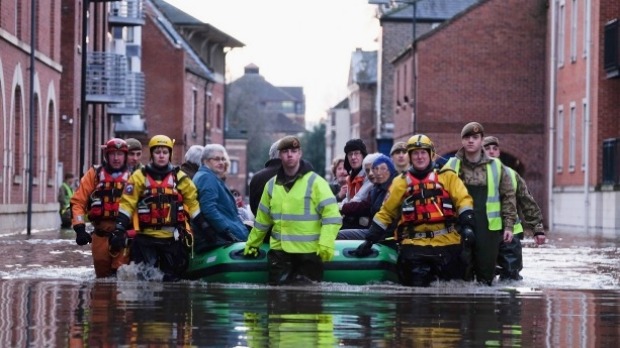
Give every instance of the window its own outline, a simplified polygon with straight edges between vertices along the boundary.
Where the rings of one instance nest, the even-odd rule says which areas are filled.
[[[578,12],[577,10],[578,0],[572,0],[571,13],[571,25],[570,48],[570,55],[572,63],[576,62],[577,54],[577,26]]]
[[[237,175],[239,172],[239,161],[237,160],[231,160],[231,163],[230,170],[229,170],[231,175]]]
[[[564,66],[565,33],[565,6],[564,1],[561,1],[558,10],[558,19],[557,26],[558,24],[557,45],[557,59],[558,67]]]
[[[576,105],[574,101],[570,103],[569,128],[569,156],[568,160],[569,160],[568,166],[569,172],[575,172],[576,148]]]
[[[198,100],[197,95],[197,90],[196,88],[192,88],[192,111],[191,109],[192,117],[192,137],[195,138],[197,134],[196,132],[197,116],[197,111],[198,107],[197,104]]]
[[[581,168],[582,172],[585,172],[586,164],[586,128],[585,126],[580,128],[582,128],[582,135],[581,142],[582,146],[581,163]],[[582,116],[584,120],[584,121],[588,119],[587,114],[588,116],[588,106],[587,101],[584,97],[583,102],[583,107]]]
[[[563,107],[559,105],[557,113],[556,132],[556,171],[560,173],[563,171],[563,151],[564,133],[563,135],[564,127],[564,120]]]
[[[590,27],[589,16],[590,10],[588,6],[589,1],[583,1],[584,6],[583,17],[583,24],[584,22],[583,29],[583,57],[587,59],[589,41],[588,43],[588,32],[590,31]]]

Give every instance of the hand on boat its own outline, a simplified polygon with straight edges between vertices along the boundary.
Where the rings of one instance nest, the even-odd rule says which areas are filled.
[[[317,252],[317,254],[321,259],[324,263],[325,262],[332,260],[334,255],[334,249],[330,247],[323,245],[319,244]]]
[[[243,255],[247,257],[251,257],[255,258],[258,257],[259,253],[259,251],[257,247],[254,247],[246,244]]]
[[[354,253],[356,257],[366,257],[372,254],[372,247],[374,243],[370,241],[367,240],[358,246]]]

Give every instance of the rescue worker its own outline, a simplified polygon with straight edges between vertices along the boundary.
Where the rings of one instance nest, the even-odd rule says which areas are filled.
[[[400,142],[396,142],[392,147],[390,151],[390,156],[398,173],[401,173],[409,169],[410,163],[409,156],[407,150],[407,143],[402,141]]]
[[[464,126],[461,132],[462,146],[457,152],[444,166],[455,171],[463,181],[474,201],[474,209],[476,225],[474,229],[475,235],[475,246],[473,256],[473,273],[469,271],[465,278],[473,279],[474,274],[477,281],[484,284],[491,285],[495,276],[495,268],[501,242],[510,243],[512,240],[512,234],[517,215],[515,194],[508,171],[499,159],[495,159],[486,155],[482,146],[482,140],[484,136],[484,130],[481,124],[477,122],[470,122]]]
[[[336,200],[326,180],[308,168],[301,159],[302,155],[301,143],[297,137],[288,136],[281,139],[278,146],[279,154],[282,164],[276,176],[268,181],[262,195],[257,216],[244,250],[245,256],[257,256],[260,247],[268,231],[271,231],[270,249],[267,254],[268,262],[268,280],[270,285],[278,285],[292,282],[321,281],[323,277],[324,263],[331,260],[334,254],[336,236],[341,226],[341,218]]]
[[[176,166],[171,164],[174,142],[166,135],[155,135],[149,140],[150,162],[143,168],[133,172],[127,183],[121,197],[119,213],[116,219],[116,228],[109,242],[114,251],[128,245],[127,230],[133,219],[136,230],[136,234],[131,243],[131,260],[137,264],[143,263],[148,266],[157,267],[164,273],[163,281],[178,281],[189,263],[189,254],[192,244],[192,237],[187,228],[188,218],[195,219],[192,223],[199,227],[202,223],[197,198],[197,191],[191,179]]]
[[[543,219],[542,213],[540,208],[530,193],[524,180],[516,171],[509,167],[505,166],[510,176],[512,185],[516,193],[517,212],[523,217],[523,221],[518,218],[513,230],[513,240],[509,243],[501,243],[497,263],[499,267],[499,280],[521,280],[522,278],[519,273],[523,268],[521,239],[523,239],[524,224],[533,230],[535,243],[538,245],[545,243],[545,235],[542,221]],[[488,136],[483,139],[483,146],[488,156],[494,158],[500,158],[501,155],[498,138],[493,136]]]
[[[127,168],[127,160],[128,146],[124,140],[117,138],[111,138],[102,147],[104,160],[102,165],[91,167],[81,179],[79,186],[71,199],[72,219],[73,228],[76,233],[76,243],[81,246],[92,242],[91,248],[96,278],[103,278],[115,275],[118,268],[129,261],[128,251],[122,248],[112,251],[109,247],[109,239],[115,228],[115,220],[118,214],[120,197],[131,173]],[[87,218],[94,228],[93,234],[86,233],[86,224]]]
[[[142,145],[140,141],[134,138],[128,138],[124,141],[126,141],[128,146],[128,154],[127,165],[130,171],[132,172],[136,170],[140,169],[144,167],[141,162],[142,152]]]
[[[352,139],[346,142],[344,149],[345,155],[344,166],[348,174],[346,183],[347,189],[346,197],[341,201],[341,205],[354,200],[362,201],[365,198],[373,184],[369,180],[363,167],[363,160],[368,154],[365,143],[360,139]],[[368,228],[359,223],[359,216],[343,215],[342,229],[353,229]]]
[[[70,200],[74,193],[73,185],[74,187],[75,178],[72,173],[67,173],[64,175],[64,179],[59,189],[58,196],[57,198],[59,203],[59,212],[61,220],[61,228],[67,228],[71,227],[71,217]]]
[[[386,230],[395,220],[399,220],[395,236],[399,245],[399,254],[397,264],[400,281],[403,285],[427,287],[434,280],[464,279],[465,265],[461,258],[461,237],[455,225],[459,221],[461,232],[471,237],[475,223],[472,199],[463,183],[452,169],[436,170],[434,162],[435,154],[434,145],[428,135],[416,134],[407,141],[407,150],[412,166],[405,172],[393,179],[389,192],[379,211],[375,215],[365,242],[360,245],[356,251],[357,256],[363,257],[370,254],[372,245],[385,238]]]
[[[266,182],[274,176],[275,176],[281,166],[281,162],[279,158],[278,144],[280,140],[277,140],[271,145],[268,153],[269,157],[264,167],[255,173],[250,180],[249,187],[249,202],[250,208],[254,216],[256,216],[259,204]]]

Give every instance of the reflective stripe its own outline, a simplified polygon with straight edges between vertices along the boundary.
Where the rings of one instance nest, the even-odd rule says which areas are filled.
[[[518,184],[516,176],[516,171],[511,168],[507,167],[508,171],[508,175],[509,174],[511,179],[512,185],[515,191],[515,197],[518,188]],[[517,218],[513,227],[513,234],[516,234],[521,233],[524,231],[522,223],[519,216],[517,214]]]
[[[260,230],[264,231],[268,231],[274,225],[270,225],[262,224],[256,221],[254,221],[254,227],[258,228]]]
[[[297,235],[283,234],[279,232],[276,232],[272,231],[271,237],[275,239],[280,241],[299,242],[313,242],[319,240],[319,234],[305,235]]]
[[[501,167],[502,165],[499,159],[493,159],[486,165],[487,175],[487,190],[486,211],[488,222],[489,230],[502,230],[501,207],[501,202],[499,190],[499,184],[501,176]],[[451,157],[445,165],[445,166],[455,171],[458,175],[459,173],[461,160],[455,157]]]
[[[332,218],[323,218],[323,220],[322,221],[324,225],[329,224],[341,224],[342,222],[342,217],[334,217]]]

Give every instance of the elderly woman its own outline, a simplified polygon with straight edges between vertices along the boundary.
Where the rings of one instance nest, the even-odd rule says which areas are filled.
[[[198,170],[201,164],[201,158],[204,147],[200,145],[192,145],[187,151],[184,158],[184,163],[179,168],[184,172],[191,178],[192,178]]]
[[[352,199],[343,201],[340,204],[340,209],[343,219],[342,229],[359,229],[368,228],[370,225],[371,219],[368,207],[368,204],[359,204],[362,203],[367,203],[370,198],[370,192],[373,187],[375,180],[375,176],[371,169],[374,160],[379,157],[382,153],[373,153],[367,155],[362,162],[362,169],[364,172],[367,179]]]
[[[371,164],[372,169],[373,185],[369,193],[367,200],[356,202],[352,202],[346,205],[348,209],[367,211],[371,222],[376,213],[380,210],[382,204],[387,194],[392,181],[398,174],[398,173],[391,159],[383,154],[378,154]],[[362,228],[360,229],[341,229],[336,239],[345,239],[364,240],[368,232],[368,228]],[[389,228],[393,230],[396,224],[395,223]],[[371,157],[369,154],[366,158]]]
[[[218,144],[209,144],[204,147],[201,158],[201,165],[193,179],[198,191],[198,197],[201,213],[209,225],[205,230],[195,234],[195,250],[199,252],[214,247],[234,242],[247,240],[248,230],[238,216],[238,212],[234,197],[221,178],[226,169],[227,152],[223,146]]]

